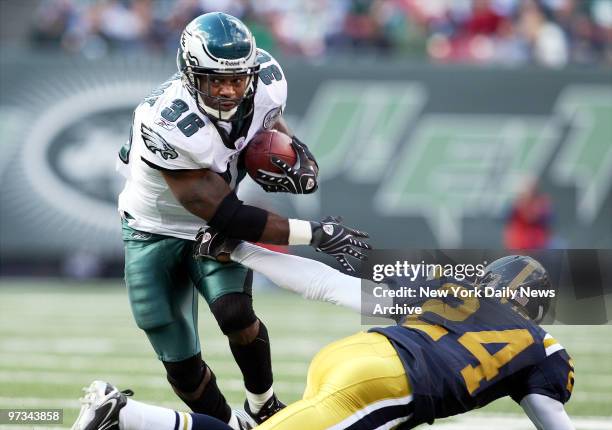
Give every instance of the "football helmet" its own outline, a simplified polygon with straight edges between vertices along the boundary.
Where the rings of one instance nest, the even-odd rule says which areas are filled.
[[[475,285],[480,288],[491,287],[497,290],[509,288],[513,290],[518,290],[519,294],[513,299],[508,299],[511,303],[517,306],[533,320],[539,323],[543,318],[547,312],[550,306],[550,298],[546,297],[532,297],[520,294],[520,288],[530,287],[531,290],[550,290],[552,286],[546,269],[536,260],[529,256],[511,255],[495,260],[484,268],[484,274],[476,279]]]
[[[252,100],[255,94],[259,69],[255,39],[250,31],[242,21],[230,15],[218,11],[201,15],[190,22],[182,32],[177,55],[177,67],[182,76],[183,83],[195,99],[200,110],[213,119],[227,121],[237,121],[250,115],[253,110]],[[241,98],[230,98],[211,95],[211,81],[215,78],[246,78],[246,90]]]

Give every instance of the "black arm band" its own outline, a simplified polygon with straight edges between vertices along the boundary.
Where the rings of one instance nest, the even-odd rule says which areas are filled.
[[[245,205],[238,198],[234,192],[230,192],[222,201],[208,224],[215,229],[228,238],[245,240],[255,242],[260,239],[264,231],[268,216],[268,212],[262,209],[253,206]]]

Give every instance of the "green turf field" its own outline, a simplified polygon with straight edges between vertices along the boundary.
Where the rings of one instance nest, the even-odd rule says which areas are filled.
[[[64,427],[69,427],[76,416],[81,387],[87,385],[94,379],[108,380],[121,388],[132,388],[136,393],[136,399],[174,408],[184,409],[165,380],[163,368],[158,362],[145,336],[133,323],[126,294],[120,283],[28,282],[0,281],[0,408],[63,408],[65,413]],[[326,343],[362,329],[358,315],[331,305],[309,302],[289,293],[263,292],[256,294],[255,305],[258,314],[268,325],[272,343],[275,388],[282,400],[290,402],[299,398],[304,386],[308,363],[315,353]],[[563,344],[574,358],[576,366],[576,383],[573,396],[566,408],[579,430],[612,429],[612,326],[552,326],[549,332]],[[241,405],[244,399],[241,377],[223,337],[204,302],[200,304],[200,334],[205,358],[215,371],[220,385],[231,403]],[[457,418],[437,421],[433,428],[458,430],[469,429],[533,429],[518,406],[504,399],[476,412]],[[31,426],[0,426],[8,429],[27,428]]]

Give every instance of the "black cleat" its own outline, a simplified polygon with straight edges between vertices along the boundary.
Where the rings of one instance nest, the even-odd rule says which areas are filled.
[[[267,400],[260,410],[256,413],[251,412],[248,402],[248,400],[245,400],[244,409],[249,416],[258,424],[262,423],[281,410],[287,406],[279,401],[274,393],[271,398]]]
[[[119,430],[119,412],[127,403],[127,396],[134,395],[131,390],[120,391],[115,387],[107,382],[99,381],[93,381],[89,387],[83,389],[85,393],[84,397],[80,399],[82,406],[78,417],[71,430]]]

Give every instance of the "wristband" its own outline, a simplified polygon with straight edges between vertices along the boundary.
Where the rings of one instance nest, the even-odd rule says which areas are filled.
[[[312,228],[310,222],[296,219],[288,219],[289,225],[289,234],[288,245],[310,245],[312,240]]]

